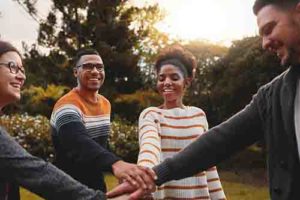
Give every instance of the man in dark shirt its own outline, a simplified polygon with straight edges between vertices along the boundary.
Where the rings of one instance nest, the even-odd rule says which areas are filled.
[[[267,159],[269,176],[270,195],[272,200],[289,200],[300,199],[300,165],[299,161],[300,153],[300,83],[299,79],[300,75],[300,5],[299,0],[256,0],[253,10],[257,18],[257,22],[262,40],[262,44],[263,48],[277,54],[282,65],[289,66],[289,69],[274,79],[269,83],[261,87],[251,101],[245,108],[223,123],[213,128],[182,151],[172,158],[167,159],[162,163],[153,168],[157,176],[156,184],[160,185],[165,182],[184,178],[217,164],[237,152],[261,139],[265,138],[268,155]],[[147,192],[140,188],[136,188],[127,183],[123,183],[108,195],[113,196],[122,193],[132,193],[131,197],[135,199]]]

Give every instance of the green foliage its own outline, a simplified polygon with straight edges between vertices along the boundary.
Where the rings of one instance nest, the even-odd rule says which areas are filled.
[[[64,86],[56,86],[52,84],[50,84],[46,89],[39,87],[31,86],[23,91],[24,95],[28,95],[32,97],[30,101],[30,103],[37,104],[41,102],[51,98],[51,99],[56,100],[62,96],[65,92],[65,90],[69,90],[69,88]]]
[[[58,86],[51,84],[45,88],[41,87],[31,86],[23,91],[24,98],[23,102],[23,109],[29,111],[29,114],[37,114],[42,113],[49,118],[51,114],[54,105],[57,100],[64,94],[69,90],[69,88],[64,86]]]
[[[148,55],[154,55],[155,49],[167,41],[167,36],[157,31],[154,25],[157,21],[161,20],[163,16],[157,5],[154,5],[142,8],[135,7],[125,1],[92,0],[90,1],[52,0],[52,9],[45,20],[39,20],[39,27],[38,44],[51,50],[48,57],[39,53],[36,47],[26,48],[26,66],[27,64],[30,80],[30,84],[46,86],[46,83],[52,83],[58,85],[74,86],[74,79],[71,75],[72,64],[72,59],[80,47],[91,47],[97,49],[100,53],[106,67],[106,80],[101,92],[110,98],[113,92],[124,93],[132,93],[142,87],[142,82],[140,67]],[[29,14],[34,17],[39,16],[35,7],[36,0],[15,0],[21,5],[26,8]]]
[[[131,124],[119,118],[115,118],[113,122],[112,123],[112,131],[110,136],[110,140],[109,142],[111,150],[126,161],[136,163],[139,149],[138,142],[138,130],[137,125]]]
[[[50,126],[49,122],[47,118],[39,115],[35,117],[31,116],[27,114],[23,114],[21,115],[17,114],[12,116],[4,115],[0,117],[0,125],[6,128],[7,131],[15,138],[17,142],[33,155],[40,157],[46,160],[51,160],[53,157],[53,148],[51,143],[51,139],[49,131]]]
[[[75,86],[76,80],[73,75],[73,68],[69,66],[69,62],[66,56],[60,51],[52,50],[47,56],[40,54],[36,46],[28,47],[24,44],[25,51],[25,55],[24,64],[27,69],[26,72],[27,79],[26,81],[26,85],[31,86],[31,85],[40,86],[45,88],[48,84],[63,85],[70,87]]]
[[[190,104],[201,107],[207,113],[209,124],[213,126],[223,121],[241,109],[250,102],[251,98],[255,94],[259,87],[268,82],[277,75],[281,73],[285,68],[280,66],[278,60],[272,55],[264,51],[261,47],[261,40],[257,37],[251,37],[236,41],[235,41],[225,54],[222,54],[214,61],[207,64],[202,72],[197,74],[198,78],[196,78],[195,82],[190,89],[186,99]]]
[[[54,153],[53,147],[51,139],[50,128],[50,123],[48,119],[44,116],[38,115],[34,117],[27,114],[17,114],[13,115],[4,115],[0,117],[0,125],[6,128],[7,131],[15,138],[17,142],[33,155],[43,158],[43,159],[52,161]],[[112,128],[110,138],[110,144],[111,150],[122,158],[127,161],[136,162],[139,147],[138,146],[137,129],[137,125],[128,123],[127,121],[116,118],[112,123]]]
[[[112,113],[131,122],[136,122],[138,119],[139,114],[143,111],[142,110],[148,107],[153,106],[157,106],[161,104],[161,98],[155,91],[151,90],[139,90],[132,94],[130,94],[118,95],[113,103],[112,108],[113,109]]]

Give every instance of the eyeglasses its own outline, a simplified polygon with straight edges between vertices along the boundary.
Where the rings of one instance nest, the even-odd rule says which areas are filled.
[[[88,71],[92,71],[95,67],[97,71],[100,72],[104,71],[104,65],[100,63],[85,63],[83,64],[82,64],[78,66],[77,67],[77,68],[82,67],[83,70]]]
[[[25,69],[19,66],[14,62],[10,61],[12,62],[4,63],[0,63],[0,65],[2,65],[8,67],[9,69],[12,74],[17,74],[20,70],[22,74],[25,74]]]

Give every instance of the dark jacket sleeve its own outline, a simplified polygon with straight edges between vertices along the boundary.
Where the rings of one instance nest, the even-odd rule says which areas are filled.
[[[86,131],[86,129],[82,122],[78,121],[72,121],[64,124],[59,128],[57,136],[60,144],[68,154],[72,160],[78,164],[88,165],[95,166],[99,170],[107,170],[111,171],[112,164],[121,159],[120,158],[94,141],[92,138],[90,138]]]
[[[88,199],[106,199],[104,194],[99,191],[96,192],[90,189],[71,178],[71,177],[55,167],[51,164],[31,155],[25,150],[11,137],[0,127],[0,178],[6,180],[15,182],[46,199],[79,199],[83,200]]]
[[[257,96],[255,96],[249,105],[248,105],[241,111],[223,123],[211,129],[192,143],[182,151],[172,158],[167,159],[162,163],[154,168],[154,170],[158,176],[157,185],[160,185],[168,181],[180,179],[191,176],[197,173],[215,165],[237,152],[263,138],[263,132],[262,123],[258,109]]]

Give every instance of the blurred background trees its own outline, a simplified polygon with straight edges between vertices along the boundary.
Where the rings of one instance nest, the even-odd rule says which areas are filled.
[[[65,86],[71,88],[75,86],[75,80],[72,69],[74,66],[72,59],[80,48],[90,47],[98,50],[105,64],[106,78],[104,85],[101,89],[101,93],[113,101],[116,95],[125,94],[130,94],[144,87],[143,75],[149,71],[145,62],[149,62],[158,49],[168,42],[168,37],[164,34],[157,31],[154,26],[163,16],[157,5],[140,8],[132,6],[125,1],[97,0],[82,0],[78,1],[64,0],[52,0],[52,7],[46,19],[39,19],[35,5],[37,1],[29,0],[17,0],[18,3],[24,7],[31,16],[39,22],[39,32],[37,42],[38,46],[50,49],[47,54],[39,52],[37,46],[25,47],[25,63],[28,68],[28,77],[27,86],[35,85],[33,86],[43,87],[46,91],[49,84],[53,86]],[[43,104],[46,102],[52,108],[54,102],[50,95],[46,95]],[[39,113],[36,109],[29,109],[25,106],[23,110],[35,115]],[[49,113],[42,113],[44,114],[49,117]]]
[[[98,50],[105,64],[106,78],[105,83],[100,92],[110,100],[112,105],[112,116],[114,121],[112,139],[112,149],[131,161],[135,161],[137,151],[136,124],[140,111],[149,106],[157,106],[162,102],[155,88],[155,75],[153,71],[153,65],[155,57],[159,50],[168,44],[179,43],[189,50],[196,56],[198,64],[195,80],[187,92],[184,104],[198,106],[206,112],[210,126],[214,126],[225,120],[245,106],[256,92],[258,88],[285,70],[275,57],[262,50],[259,37],[250,37],[235,41],[228,47],[203,41],[182,41],[172,39],[167,35],[156,30],[155,24],[164,18],[164,13],[156,4],[145,7],[137,7],[125,1],[117,0],[52,0],[52,6],[46,19],[40,19],[39,14],[35,7],[37,0],[16,0],[39,24],[39,33],[36,45],[28,46],[24,43],[24,54],[27,73],[27,79],[22,101],[18,106],[18,112],[27,113],[34,116],[41,115],[49,118],[55,101],[77,84],[72,71],[74,65],[72,60],[78,49],[85,47],[91,47]],[[15,109],[11,107],[6,109],[8,114]],[[41,51],[40,48],[46,48],[46,51]],[[12,127],[17,124],[7,124]],[[132,148],[127,149],[130,144]]]

